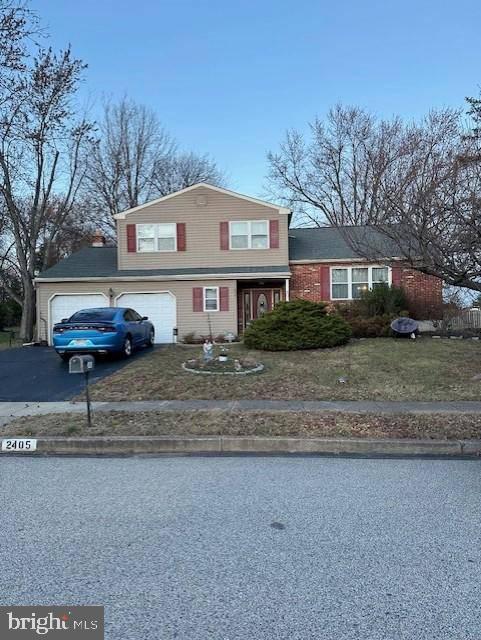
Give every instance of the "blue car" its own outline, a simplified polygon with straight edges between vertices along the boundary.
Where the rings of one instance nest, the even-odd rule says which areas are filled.
[[[80,310],[67,319],[54,325],[53,332],[53,342],[55,350],[64,361],[68,361],[73,354],[80,353],[97,353],[102,354],[113,353],[129,357],[134,348],[142,346],[153,346],[155,339],[154,325],[145,317],[141,317],[134,309],[105,307]]]

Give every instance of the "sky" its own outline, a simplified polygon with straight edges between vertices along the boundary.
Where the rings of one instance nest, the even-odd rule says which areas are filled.
[[[91,105],[96,116],[104,99],[116,100],[125,95],[154,109],[163,125],[184,149],[209,154],[228,175],[227,187],[254,196],[263,196],[267,167],[266,152],[277,149],[288,127],[307,131],[307,124],[317,116],[322,118],[331,106],[339,102],[365,107],[382,117],[400,115],[409,120],[418,118],[434,107],[464,107],[464,97],[479,94],[481,83],[481,2],[477,0],[337,0],[299,0],[290,3],[283,0],[136,0],[31,0],[31,4],[47,26],[55,49],[71,44],[75,55],[89,64],[81,90],[83,100]]]

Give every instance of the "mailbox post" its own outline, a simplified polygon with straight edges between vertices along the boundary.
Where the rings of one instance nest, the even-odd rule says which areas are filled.
[[[92,427],[91,420],[91,412],[89,388],[89,373],[95,368],[95,358],[91,355],[74,355],[69,362],[69,373],[74,374],[79,374],[84,373],[85,377],[87,410],[88,427]]]

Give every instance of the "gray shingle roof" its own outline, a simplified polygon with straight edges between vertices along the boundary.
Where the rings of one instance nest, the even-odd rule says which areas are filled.
[[[85,247],[40,274],[37,279],[50,278],[94,278],[103,277],[108,278],[142,276],[170,276],[237,273],[241,274],[258,273],[289,273],[289,265],[281,266],[213,267],[166,269],[153,269],[117,270],[117,249],[113,247]]]
[[[289,260],[313,260],[348,259],[360,257],[349,244],[339,229],[332,227],[318,227],[314,228],[289,229]],[[395,245],[374,229],[366,227],[346,227],[345,230],[350,234],[354,241],[363,244],[378,248],[378,257],[394,257],[396,253]]]

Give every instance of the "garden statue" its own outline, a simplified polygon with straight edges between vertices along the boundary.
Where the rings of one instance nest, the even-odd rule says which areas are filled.
[[[213,343],[208,339],[206,339],[203,345],[203,358],[205,362],[209,362],[213,360]]]

